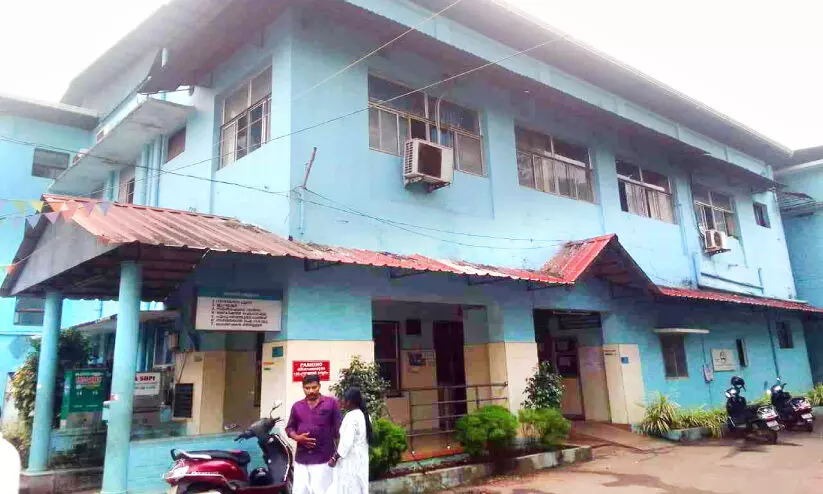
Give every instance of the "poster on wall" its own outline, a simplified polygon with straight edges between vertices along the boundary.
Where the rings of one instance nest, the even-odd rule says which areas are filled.
[[[713,366],[715,372],[720,371],[734,371],[737,367],[735,358],[732,349],[711,349],[711,351]]]
[[[330,361],[324,361],[292,361],[292,374],[293,382],[302,382],[303,377],[310,375],[318,375],[321,381],[329,381],[331,377],[330,368]]]
[[[280,331],[281,321],[282,303],[277,296],[266,296],[256,293],[234,292],[223,292],[221,293],[200,293],[197,299],[195,326],[197,330],[230,331],[257,331],[276,332]]]

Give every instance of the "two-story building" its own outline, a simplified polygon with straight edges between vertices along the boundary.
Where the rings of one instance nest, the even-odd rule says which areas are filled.
[[[176,0],[167,4],[76,78],[62,101],[100,113],[93,144],[49,186],[46,211],[92,210],[52,224],[42,219],[19,249],[1,293],[46,297],[45,335],[56,335],[62,299],[115,299],[118,303],[103,492],[161,491],[168,447],[224,447],[233,437],[222,426],[265,414],[277,399],[290,404],[301,397],[300,374],[318,371],[332,380],[354,355],[378,363],[392,390],[387,413],[408,428],[414,449],[448,449],[455,417],[489,402],[520,409],[526,383],[540,360],[552,361],[565,379],[564,414],[581,419],[636,424],[648,396],[663,392],[684,406],[720,406],[731,375],[741,375],[758,394],[779,375],[799,389],[812,385],[802,325],[821,311],[797,299],[770,164],[787,160],[790,151],[750,129],[600,53],[491,0],[456,3],[437,0],[340,0],[322,3]],[[149,354],[169,356],[158,361],[169,377],[175,420],[183,425],[187,437],[142,441],[131,435],[135,370],[153,367]],[[159,301],[178,314],[174,329],[140,331],[139,301]],[[120,198],[105,212],[87,205]]]

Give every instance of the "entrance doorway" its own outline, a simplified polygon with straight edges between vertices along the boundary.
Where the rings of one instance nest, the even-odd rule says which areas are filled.
[[[610,420],[605,367],[603,359],[601,322],[599,313],[543,310],[535,310],[534,314],[535,332],[539,360],[552,363],[557,372],[563,379],[565,390],[561,406],[562,413],[569,418],[603,421]]]
[[[466,382],[464,356],[464,335],[462,322],[452,321],[433,321],[433,340],[435,353],[439,408],[440,426],[441,430],[453,430],[457,418],[467,413],[466,392]]]

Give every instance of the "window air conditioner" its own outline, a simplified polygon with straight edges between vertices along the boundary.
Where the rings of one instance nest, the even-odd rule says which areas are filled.
[[[718,230],[708,229],[703,232],[704,240],[704,251],[707,253],[718,253],[728,251],[727,240],[727,234]]]
[[[451,148],[421,139],[406,140],[404,152],[404,177],[405,185],[420,182],[427,184],[429,191],[448,185],[453,181],[453,168],[454,152]]]

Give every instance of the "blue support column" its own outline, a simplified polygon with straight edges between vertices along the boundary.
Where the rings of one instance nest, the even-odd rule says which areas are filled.
[[[59,292],[51,291],[46,294],[44,313],[44,321],[38,367],[38,374],[35,403],[28,471],[33,472],[41,472],[47,468],[50,438],[53,423],[55,395],[55,388],[58,354],[58,348],[62,309],[62,297]]]
[[[139,313],[141,294],[142,278],[139,264],[131,261],[124,261],[121,266],[121,273],[118,304],[118,313],[114,349],[114,357],[104,469],[102,493],[106,494],[125,493],[127,488],[128,473],[129,447],[133,406],[134,377],[137,366],[137,352],[139,332]]]

